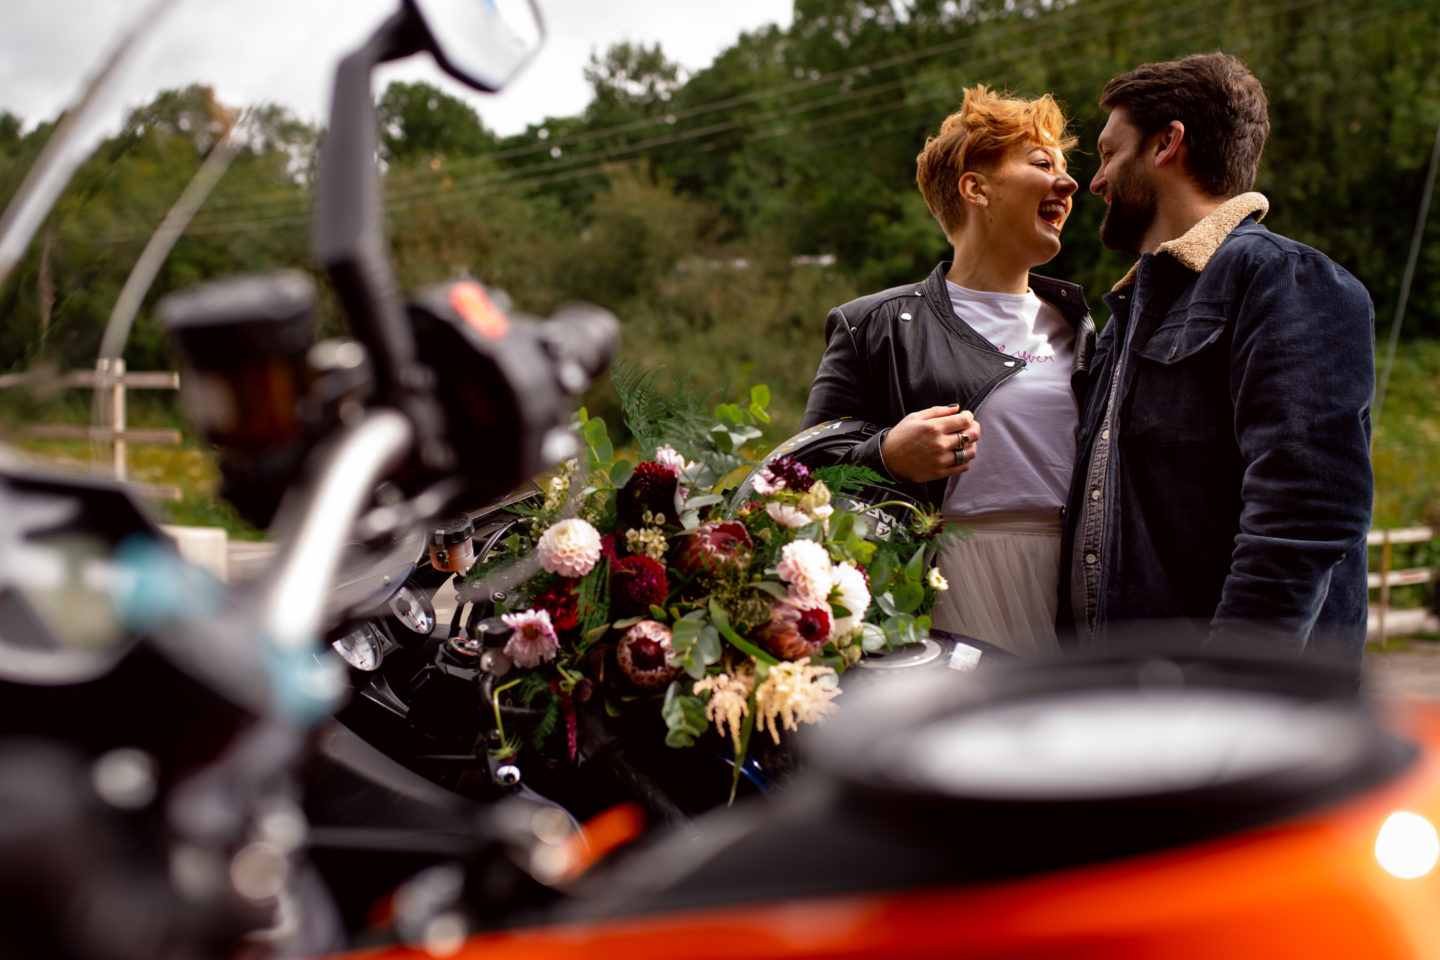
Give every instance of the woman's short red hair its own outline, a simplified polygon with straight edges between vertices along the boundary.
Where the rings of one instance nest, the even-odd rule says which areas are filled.
[[[1031,100],[1002,96],[982,84],[964,90],[964,99],[960,109],[945,119],[938,135],[929,138],[917,158],[917,183],[931,212],[949,237],[953,237],[964,220],[966,206],[959,190],[959,180],[965,172],[992,166],[1014,147],[1032,144],[1055,148],[1063,154],[1076,144],[1076,138],[1065,136],[1067,121],[1056,101],[1048,94]]]

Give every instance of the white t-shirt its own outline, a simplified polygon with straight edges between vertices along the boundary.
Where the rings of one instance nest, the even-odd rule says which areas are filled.
[[[942,511],[945,516],[961,518],[1003,513],[1055,513],[1065,502],[1075,457],[1078,409],[1071,387],[1075,332],[1060,311],[1029,291],[1020,295],[971,290],[946,281],[956,315],[1004,354],[1024,360],[1026,367],[997,386],[973,413],[981,426],[979,455],[968,471],[951,479]]]

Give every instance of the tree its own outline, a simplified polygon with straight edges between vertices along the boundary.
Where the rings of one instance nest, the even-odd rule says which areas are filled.
[[[427,82],[397,82],[387,86],[377,105],[377,119],[380,131],[382,157],[388,161],[474,156],[494,150],[496,138],[483,124],[478,114],[470,105]]]

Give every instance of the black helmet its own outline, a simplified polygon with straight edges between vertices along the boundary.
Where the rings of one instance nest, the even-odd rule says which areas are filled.
[[[876,433],[880,428],[873,423],[846,417],[823,422],[803,430],[773,448],[738,487],[730,501],[731,509],[738,509],[755,496],[754,481],[757,474],[781,457],[790,457],[812,469],[843,464],[850,450]],[[888,540],[890,530],[910,519],[909,511],[892,508],[871,509],[874,505],[897,500],[919,507],[927,502],[918,485],[897,481],[886,480],[863,484],[860,489],[832,490],[832,504],[837,508],[867,515],[874,524],[874,537]]]

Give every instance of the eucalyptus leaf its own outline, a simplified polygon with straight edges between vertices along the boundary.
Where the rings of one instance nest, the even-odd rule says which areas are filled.
[[[630,478],[634,470],[634,464],[627,460],[619,460],[612,464],[610,471],[610,480],[613,486],[617,488],[622,488]]]
[[[921,584],[907,580],[894,585],[891,592],[892,601],[897,612],[909,614],[918,609],[924,598],[924,590]]]
[[[893,616],[898,612],[892,597],[891,593],[887,591],[881,594],[875,595],[873,599],[877,607],[887,616]]]
[[[652,603],[649,607],[651,618],[662,623],[669,619],[667,613],[664,608]]]
[[[775,599],[780,600],[785,600],[788,596],[788,591],[784,585],[775,581],[767,580],[753,582],[751,586],[766,593]]]
[[[886,638],[884,630],[876,624],[865,624],[862,630],[860,641],[862,650],[868,653],[873,653],[884,649],[886,645]]]

